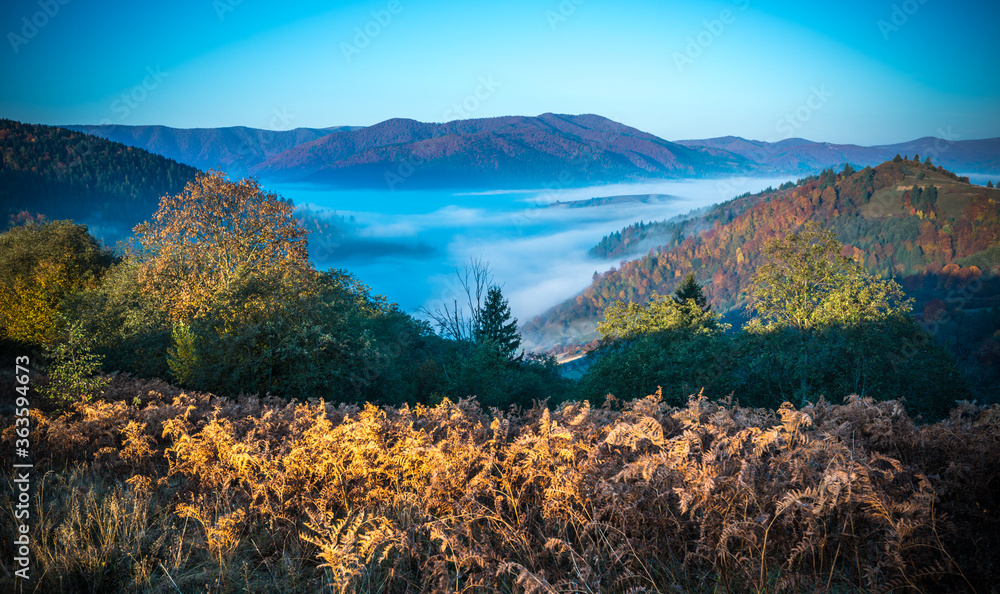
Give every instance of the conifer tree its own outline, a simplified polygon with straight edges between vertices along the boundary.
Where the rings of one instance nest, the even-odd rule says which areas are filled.
[[[923,202],[932,207],[936,205],[938,195],[938,191],[936,186],[930,184],[923,194]]]
[[[674,295],[674,299],[678,304],[683,304],[689,299],[693,299],[698,306],[705,312],[710,311],[711,307],[703,293],[701,285],[696,282],[694,274],[692,273],[686,276],[680,285],[675,291]]]
[[[475,341],[479,344],[489,342],[495,346],[504,360],[511,361],[516,359],[516,353],[521,341],[521,337],[517,329],[517,319],[512,317],[508,301],[503,295],[499,286],[494,285],[488,289],[487,296],[480,313],[474,335]]]

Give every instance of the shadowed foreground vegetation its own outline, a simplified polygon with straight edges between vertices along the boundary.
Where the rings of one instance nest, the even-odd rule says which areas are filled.
[[[937,424],[915,425],[898,402],[852,397],[844,404],[785,405],[775,412],[692,397],[684,408],[669,407],[657,396],[592,409],[588,402],[483,411],[473,399],[430,406],[377,407],[248,397],[226,399],[118,374],[98,400],[81,399],[64,412],[32,410],[34,465],[33,585],[40,591],[91,592],[525,591],[529,592],[664,591],[988,591],[997,581],[1000,408],[963,403]],[[4,480],[2,556],[13,558],[12,481]],[[5,411],[2,448],[13,450],[12,416]],[[14,578],[9,568],[0,578],[8,592]]]

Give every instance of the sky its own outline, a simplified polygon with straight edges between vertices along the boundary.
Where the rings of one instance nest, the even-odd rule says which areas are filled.
[[[741,0],[720,1],[556,0],[491,2],[395,0],[344,2],[213,0],[158,2],[84,2],[77,0],[6,0],[0,9],[4,46],[0,48],[0,117],[43,124],[159,124],[182,128],[243,125],[278,130],[300,127],[365,126],[395,117],[437,122],[473,117],[595,113],[671,140],[733,135],[772,142],[794,136],[819,141],[876,145],[932,136],[967,139],[1000,137],[1000,2],[924,0],[809,2]]]

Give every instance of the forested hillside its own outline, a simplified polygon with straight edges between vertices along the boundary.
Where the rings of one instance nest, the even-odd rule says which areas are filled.
[[[670,294],[686,274],[694,273],[705,286],[705,294],[719,311],[729,311],[742,304],[741,292],[760,263],[765,243],[813,220],[835,231],[847,254],[880,276],[898,278],[910,296],[917,298],[916,311],[924,323],[953,343],[962,342],[968,357],[995,357],[998,339],[992,336],[1000,326],[1000,207],[1000,190],[977,186],[927,161],[901,158],[857,171],[849,166],[838,174],[831,170],[780,189],[739,197],[700,215],[677,221],[632,226],[603,239],[592,253],[616,258],[635,252],[636,246],[658,244],[645,255],[596,276],[586,291],[527,324],[523,329],[533,344],[555,345],[556,349],[593,340],[597,335],[583,333],[594,328],[605,308],[619,300],[646,304],[654,294]]]
[[[69,218],[132,224],[153,213],[161,196],[179,193],[188,181],[195,179],[196,169],[164,157],[87,134],[50,126],[27,124],[5,119],[0,122],[0,225],[5,224],[11,215],[24,211],[45,215],[51,219]]]

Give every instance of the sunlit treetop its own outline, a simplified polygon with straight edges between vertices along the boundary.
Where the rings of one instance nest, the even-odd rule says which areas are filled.
[[[765,248],[766,262],[758,268],[747,291],[747,308],[756,314],[749,324],[750,329],[790,328],[806,330],[823,325],[874,322],[910,314],[913,305],[895,281],[877,279],[857,262],[841,254],[842,245],[831,230],[822,230],[817,224],[808,224],[800,231],[770,241]]]
[[[142,248],[142,257],[146,264],[146,280],[167,290],[171,303],[171,316],[181,322],[197,316],[215,293],[225,289],[238,279],[257,274],[284,274],[309,268],[306,232],[292,216],[293,207],[274,193],[262,190],[256,179],[244,179],[233,183],[217,172],[200,176],[177,195],[163,197],[151,221],[138,225],[134,230]]]

